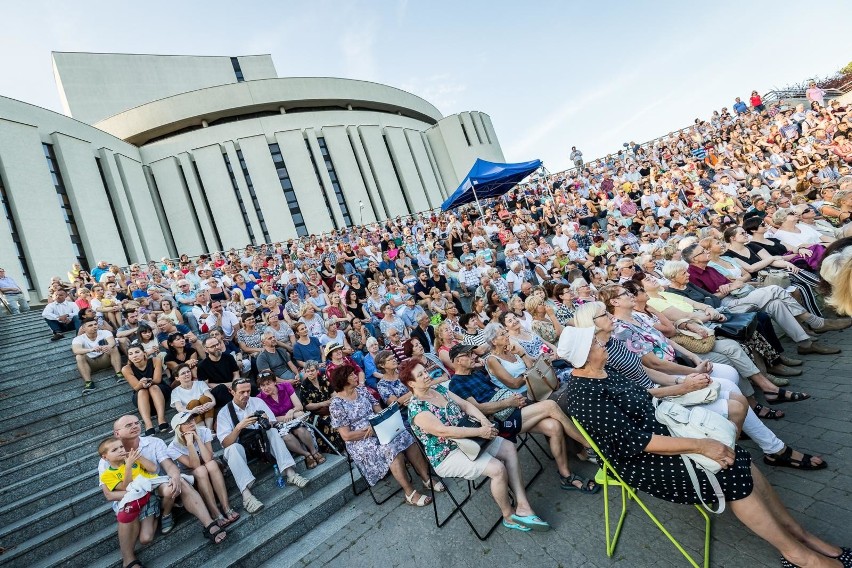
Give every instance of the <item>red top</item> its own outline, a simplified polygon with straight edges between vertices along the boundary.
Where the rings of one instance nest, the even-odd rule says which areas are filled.
[[[690,277],[690,282],[697,285],[714,294],[718,292],[719,287],[724,284],[729,284],[730,282],[727,278],[714,268],[710,267],[703,269],[691,264],[688,269]]]
[[[750,102],[753,107],[755,107],[762,104],[762,100],[760,96],[758,95],[754,95],[750,97]]]

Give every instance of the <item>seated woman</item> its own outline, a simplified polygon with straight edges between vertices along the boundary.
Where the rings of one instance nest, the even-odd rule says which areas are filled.
[[[297,366],[304,368],[305,362],[310,360],[319,361],[323,359],[322,354],[322,346],[317,338],[309,335],[307,326],[301,322],[297,322],[293,327],[295,339],[293,346],[293,360]]]
[[[167,339],[167,351],[164,361],[165,365],[170,374],[173,378],[179,366],[186,365],[192,370],[193,377],[197,376],[196,366],[199,360],[199,355],[193,347],[187,344],[186,339],[183,334],[177,332],[169,335]]]
[[[794,520],[762,473],[752,463],[748,451],[738,446],[732,449],[712,439],[677,438],[670,436],[669,430],[655,419],[655,409],[651,395],[629,379],[609,375],[606,370],[607,351],[604,343],[588,333],[584,344],[575,347],[569,361],[574,367],[569,387],[571,413],[583,426],[615,469],[630,486],[661,499],[676,503],[691,504],[701,503],[679,454],[695,453],[711,458],[723,468],[716,476],[731,510],[748,527],[778,550],[783,556],[782,566],[852,566],[852,551],[832,545],[809,533]],[[706,476],[699,473],[702,498],[709,503],[716,500]]]
[[[332,396],[332,391],[326,378],[322,377],[319,372],[319,362],[314,360],[308,360],[302,370],[299,396],[305,410],[312,413],[314,424],[333,447],[329,446],[322,439],[318,442],[325,453],[343,450],[343,442],[336,429],[331,426],[329,408]]]
[[[155,432],[152,422],[151,411],[153,406],[157,416],[160,432],[169,432],[169,426],[165,418],[166,400],[170,392],[167,386],[162,383],[162,364],[159,358],[149,359],[139,343],[131,343],[127,349],[128,362],[121,370],[122,375],[133,390],[132,402],[137,408],[146,428],[145,435],[152,436]]]
[[[826,302],[836,310],[841,315],[852,315],[852,237],[843,237],[827,248],[820,269],[820,274],[822,281],[821,286],[826,295]]]
[[[346,446],[347,453],[356,464],[369,485],[373,486],[390,471],[404,491],[406,503],[420,507],[431,504],[431,498],[419,493],[410,483],[405,464],[406,459],[413,465],[425,488],[431,487],[432,481],[425,461],[408,430],[402,432],[387,444],[380,444],[368,419],[373,415],[381,411],[381,407],[368,391],[359,385],[359,379],[355,368],[349,365],[342,365],[330,372],[330,383],[334,393],[329,407],[332,427],[337,429]]]
[[[172,418],[171,425],[175,434],[173,441],[168,445],[167,456],[175,462],[182,472],[193,476],[195,480],[195,487],[201,495],[210,515],[221,530],[241,518],[239,513],[231,507],[223,473],[214,456],[212,445],[214,435],[208,428],[196,425],[191,413],[179,412]]]
[[[558,341],[559,335],[562,332],[563,326],[557,317],[554,309],[547,305],[544,299],[539,294],[533,293],[526,298],[525,303],[525,309],[532,317],[531,331],[537,334],[545,340],[553,344]]]
[[[258,397],[265,402],[280,423],[285,423],[305,415],[301,402],[290,382],[279,382],[274,372],[268,369],[258,371],[257,384],[261,392]],[[326,461],[324,457],[318,451],[308,428],[300,423],[288,429],[279,428],[282,439],[291,454],[303,456],[305,460],[306,469],[312,469]]]
[[[440,477],[459,477],[472,480],[485,475],[491,479],[491,493],[503,516],[502,524],[505,528],[526,532],[533,530],[545,531],[550,529],[550,525],[537,516],[529,503],[525,490],[515,445],[499,437],[496,429],[476,406],[450,392],[442,385],[433,387],[431,379],[424,366],[417,361],[409,360],[404,363],[400,373],[400,380],[413,392],[409,404],[409,415],[412,429],[422,445],[431,465]],[[466,456],[451,438],[480,437],[493,440],[473,462]],[[462,427],[457,425],[466,415],[481,423],[480,427]],[[510,487],[517,505],[513,508],[509,493]]]
[[[376,368],[381,375],[381,379],[377,382],[377,390],[381,397],[382,402],[385,406],[389,406],[395,402],[399,404],[401,413],[404,421],[408,423],[407,405],[411,396],[411,392],[399,379],[399,363],[391,350],[384,350],[377,353],[375,357],[375,362]]]
[[[452,347],[460,342],[456,336],[453,327],[450,322],[444,321],[435,330],[435,339],[434,350],[443,366],[447,370],[451,377],[454,372],[454,368],[451,360],[449,356],[449,352]],[[453,304],[451,309],[456,308]]]
[[[208,384],[202,380],[193,380],[193,368],[183,364],[176,368],[171,393],[171,405],[179,412],[186,412],[192,414],[196,423],[203,422],[208,429],[215,430],[215,399]]]

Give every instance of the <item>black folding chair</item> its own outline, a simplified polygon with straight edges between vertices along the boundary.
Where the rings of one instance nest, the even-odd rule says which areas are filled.
[[[346,455],[351,481],[351,487],[354,495],[358,496],[369,490],[370,493],[373,500],[376,505],[381,505],[397,495],[403,489],[399,485],[396,490],[380,499],[376,495],[372,487],[367,483],[360,466],[351,459],[348,454]],[[358,468],[360,474],[366,485],[366,489],[358,489],[354,475],[354,471],[353,466]],[[389,471],[380,481],[386,479],[390,473]],[[405,468],[410,480],[411,478],[410,473]]]

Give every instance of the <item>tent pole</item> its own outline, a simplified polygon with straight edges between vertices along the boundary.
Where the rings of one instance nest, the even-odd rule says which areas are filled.
[[[480,203],[477,194],[476,196],[475,186],[471,184],[471,188],[480,214],[480,219],[484,219],[484,214]]]

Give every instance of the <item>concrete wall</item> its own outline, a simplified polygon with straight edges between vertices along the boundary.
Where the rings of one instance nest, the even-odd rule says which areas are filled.
[[[229,56],[173,56],[130,54],[110,54],[54,52],[52,56],[54,73],[65,113],[90,124],[135,107],[174,95],[208,87],[238,82]],[[238,60],[246,81],[273,78],[277,75],[270,55],[240,56]]]

